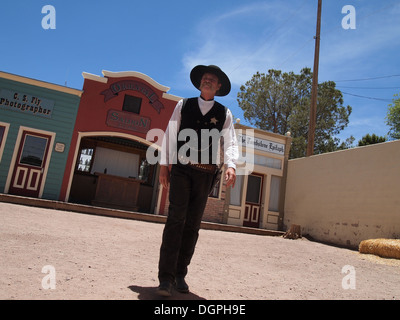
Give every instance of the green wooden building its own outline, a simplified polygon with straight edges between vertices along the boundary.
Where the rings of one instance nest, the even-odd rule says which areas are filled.
[[[71,140],[82,91],[16,75],[0,72],[0,192],[17,195],[58,200]]]

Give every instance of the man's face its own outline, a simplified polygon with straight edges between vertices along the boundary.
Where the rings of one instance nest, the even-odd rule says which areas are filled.
[[[200,84],[200,89],[202,93],[206,93],[211,94],[215,97],[216,92],[220,89],[221,85],[217,76],[213,74],[209,73],[205,73],[202,78]]]

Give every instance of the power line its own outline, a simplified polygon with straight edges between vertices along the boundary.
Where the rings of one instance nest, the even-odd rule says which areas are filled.
[[[394,74],[396,75],[391,75],[375,77],[366,78],[356,79],[337,80],[333,81],[336,82],[348,82],[363,81],[374,80],[388,78],[396,77],[400,77],[400,74]]]
[[[361,89],[376,90],[393,89],[400,89],[400,86],[388,87],[364,87],[348,86],[335,86],[338,88],[344,88],[357,89]]]
[[[390,99],[378,98],[365,96],[361,95],[358,95],[346,92],[340,91],[344,94],[345,94],[357,97],[362,98],[368,99],[382,101],[389,102],[393,101]]]

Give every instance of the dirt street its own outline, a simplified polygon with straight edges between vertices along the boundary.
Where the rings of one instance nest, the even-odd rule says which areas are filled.
[[[154,292],[158,284],[157,267],[163,224],[91,215],[4,203],[0,203],[0,299],[126,299],[137,300],[160,299]],[[201,230],[195,254],[189,269],[187,279],[191,292],[185,295],[175,292],[171,299],[271,300],[276,299],[400,299],[400,260],[381,258],[314,242],[305,239],[289,240],[281,237],[263,236],[211,230]]]

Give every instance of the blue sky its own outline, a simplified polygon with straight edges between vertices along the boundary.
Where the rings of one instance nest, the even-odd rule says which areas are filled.
[[[156,1],[116,0],[112,1],[4,0],[0,5],[2,16],[0,23],[1,31],[0,70],[74,88],[81,89],[83,84],[82,71],[100,75],[102,70],[115,71],[137,71],[146,74],[159,83],[171,88],[168,93],[182,97],[198,95],[198,91],[190,84],[189,73],[196,64],[217,64],[231,77],[232,91],[227,97],[218,99],[231,109],[235,117],[240,118],[242,123],[247,124],[237,102],[238,89],[258,71],[264,73],[271,69],[299,73],[303,67],[313,67],[317,0],[257,1],[250,0]],[[323,0],[322,9],[321,42],[319,72],[319,82],[333,80],[344,94],[344,104],[353,107],[349,125],[338,137],[344,139],[352,135],[358,140],[367,133],[385,136],[389,129],[385,124],[387,109],[395,93],[400,93],[400,64],[399,60],[400,44],[400,2],[396,0]],[[42,7],[49,4],[56,9],[56,29],[43,30],[41,22],[43,17]],[[341,12],[344,5],[353,5],[356,11],[356,29],[342,29],[342,20],[346,15]]]

